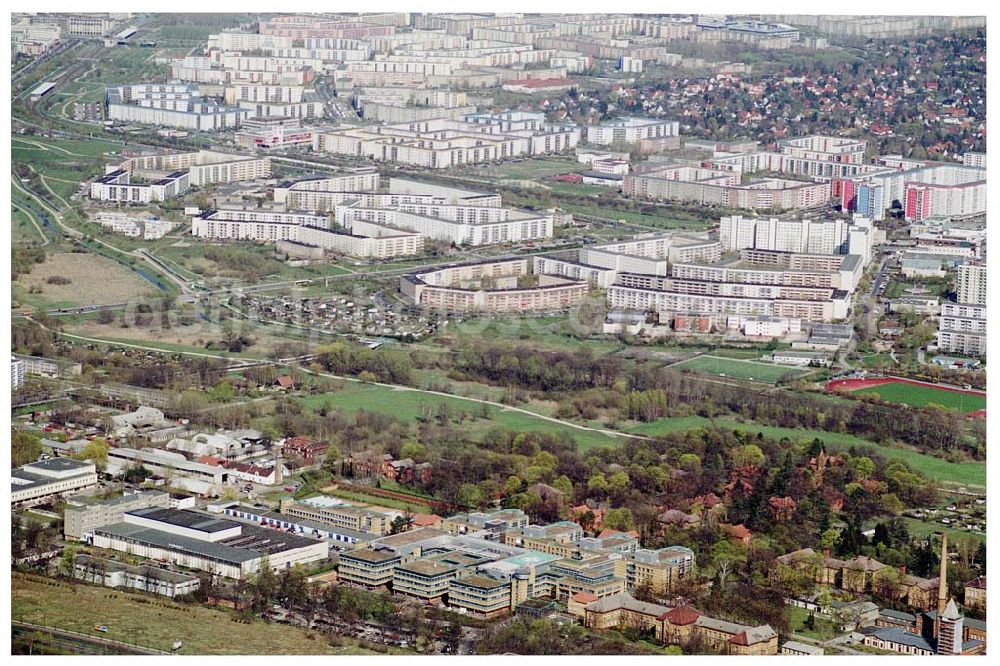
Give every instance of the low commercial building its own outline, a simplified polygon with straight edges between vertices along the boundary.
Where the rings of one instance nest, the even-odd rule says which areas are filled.
[[[202,488],[201,494],[210,494],[219,492],[224,484],[229,480],[228,469],[190,461],[180,454],[156,449],[135,449],[123,448],[111,448],[108,454],[107,470],[109,474],[118,475],[133,467],[142,467],[155,474],[171,477],[175,484],[183,479],[190,479],[196,482],[195,487]]]
[[[94,463],[67,458],[54,458],[24,465],[11,470],[11,506],[31,506],[97,486],[98,480],[97,470]]]
[[[73,571],[74,578],[107,587],[135,590],[173,598],[191,594],[200,588],[200,580],[197,576],[168,570],[149,564],[134,566],[112,560],[101,558],[95,558],[85,554],[79,554],[74,558]]]
[[[64,538],[83,541],[89,539],[97,528],[123,521],[125,513],[130,510],[152,507],[170,508],[170,494],[157,490],[145,490],[147,491],[128,492],[120,496],[94,502],[76,502],[66,507],[64,514]]]
[[[304,565],[325,560],[329,553],[329,543],[288,533],[217,518],[193,511],[157,508],[147,508],[125,512],[124,521],[96,529],[93,539],[94,546],[166,562],[239,580],[258,573],[265,562],[274,572],[288,569],[297,564]]]
[[[299,517],[293,517],[287,513],[278,513],[260,507],[247,505],[234,502],[223,509],[222,513],[236,520],[249,521],[277,529],[288,530],[306,537],[327,540],[336,548],[351,548],[372,540],[376,535],[370,533],[333,525],[328,521],[321,522]]]
[[[353,506],[345,503],[331,505],[323,503],[311,503],[307,500],[298,502],[290,498],[283,498],[279,504],[279,510],[281,514],[294,518],[301,518],[378,537],[388,533],[391,525],[391,518],[386,514]]]

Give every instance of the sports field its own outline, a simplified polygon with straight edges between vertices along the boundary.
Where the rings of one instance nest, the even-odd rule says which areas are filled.
[[[905,404],[916,407],[924,407],[932,403],[964,413],[969,413],[986,409],[986,397],[985,392],[943,387],[892,378],[869,380],[850,380],[834,382],[827,386],[828,390],[842,390],[857,394],[877,394],[883,401]]]
[[[706,355],[702,355],[676,364],[670,367],[679,370],[687,370],[705,374],[751,380],[773,384],[786,377],[794,377],[804,374],[809,371],[801,368],[782,366],[765,363]]]

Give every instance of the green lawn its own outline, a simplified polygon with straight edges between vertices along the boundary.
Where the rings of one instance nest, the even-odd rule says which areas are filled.
[[[774,384],[783,378],[799,376],[809,371],[800,368],[776,365],[751,361],[707,355],[703,355],[672,366],[675,370],[689,370],[699,373],[759,381]]]
[[[399,390],[371,384],[353,383],[341,391],[299,399],[303,405],[311,409],[319,409],[328,402],[336,409],[351,412],[363,410],[386,414],[407,421],[415,421],[420,415],[422,407],[426,405],[433,409],[432,416],[442,403],[447,403],[454,417],[460,410],[470,413],[476,417],[465,422],[460,426],[468,431],[470,436],[477,439],[494,427],[502,427],[524,432],[565,433],[572,436],[582,450],[603,446],[616,446],[625,440],[597,432],[582,430],[519,412],[505,411],[493,406],[489,407],[490,419],[478,417],[481,408],[478,403],[460,398],[423,393],[418,391]]]
[[[584,167],[572,158],[561,158],[551,157],[507,163],[497,166],[481,167],[470,170],[462,170],[458,175],[463,177],[474,176],[480,176],[498,180],[509,179],[516,179],[535,180],[572,171]]]
[[[630,223],[665,229],[681,229],[696,230],[705,229],[710,224],[697,220],[681,219],[602,207],[596,203],[590,206],[575,204],[560,204],[563,209],[574,214],[589,215],[614,220],[624,220]]]
[[[912,468],[942,482],[969,486],[986,487],[986,468],[984,463],[954,463],[915,451],[876,443],[848,434],[741,423],[728,419],[710,419],[702,417],[692,416],[688,417],[662,419],[627,428],[628,432],[650,436],[654,436],[701,427],[716,427],[739,430],[755,434],[759,433],[775,439],[788,438],[794,441],[819,439],[832,449],[844,449],[854,446],[871,448],[886,458],[903,460]]]
[[[226,611],[174,603],[164,598],[124,592],[100,587],[55,581],[14,573],[11,580],[12,619],[74,631],[170,652],[174,640],[184,641],[178,654],[375,654],[357,647],[334,647],[319,633],[296,627],[265,623],[260,621],[248,623],[237,622],[234,615]],[[98,623],[107,625],[108,633],[99,634],[92,629]]]
[[[835,625],[830,621],[819,617],[815,617],[815,629],[811,630],[805,628],[804,624],[810,614],[810,611],[796,606],[786,606],[789,614],[789,621],[791,630],[795,633],[817,640],[828,640],[839,636],[843,632],[838,632]]]
[[[986,409],[986,396],[973,395],[925,386],[920,386],[899,382],[894,382],[857,390],[852,393],[877,394],[883,401],[906,404],[916,407],[923,407],[933,403],[965,413]]]
[[[939,523],[926,521],[908,517],[901,518],[906,524],[912,536],[923,537],[946,532],[950,540],[955,540],[963,537],[972,536],[982,541],[986,540],[986,534],[980,534],[949,528]]]

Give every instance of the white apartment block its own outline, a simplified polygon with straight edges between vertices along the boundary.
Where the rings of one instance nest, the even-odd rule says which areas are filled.
[[[790,156],[812,160],[832,161],[842,163],[863,164],[867,141],[846,138],[820,135],[813,135],[784,140],[779,142],[779,148],[782,153]]]
[[[140,218],[117,212],[102,211],[98,213],[95,219],[98,223],[116,233],[145,240],[153,240],[161,238],[171,231],[174,225],[171,221],[149,216]]]
[[[870,259],[872,247],[883,239],[884,234],[875,229],[870,219],[855,216],[853,220],[833,219],[806,219],[748,218],[737,215],[720,218],[719,241],[724,252],[734,252],[746,249],[756,249],[808,254],[854,254],[862,256],[866,264]]]
[[[720,296],[672,292],[612,285],[608,290],[608,301],[611,308],[638,311],[654,311],[660,313],[719,315],[770,316],[825,322],[842,319],[847,316],[848,302],[845,294],[840,298],[822,301]]]
[[[959,303],[981,305],[985,306],[987,294],[987,266],[979,264],[965,264],[958,267],[956,290]]]
[[[12,356],[11,363],[11,387],[13,391],[23,385],[25,376],[25,362]]]
[[[616,269],[590,265],[579,261],[537,255],[534,259],[534,273],[564,277],[568,279],[586,282],[592,286],[601,289],[607,289],[617,278],[618,273]]]
[[[188,171],[176,171],[152,183],[132,184],[129,172],[122,169],[115,169],[91,184],[90,197],[95,200],[129,204],[148,204],[152,202],[161,202],[178,196],[189,189]]]
[[[241,101],[275,103],[297,103],[302,101],[307,89],[301,86],[286,86],[241,84],[225,87],[224,99],[227,104],[234,105]]]
[[[474,246],[542,240],[551,237],[553,233],[553,220],[551,215],[539,216],[519,211],[509,211],[509,219],[478,221],[479,214],[483,209],[473,209],[459,219],[461,211],[456,210],[449,214],[457,219],[449,219],[390,209],[377,209],[343,206],[336,209],[337,223],[350,229],[355,221],[363,221],[410,230],[429,238],[464,245]],[[464,208],[463,207],[433,207],[439,210]]]
[[[972,167],[985,169],[987,166],[987,160],[986,153],[970,152],[963,154],[962,165]]]
[[[588,284],[549,275],[540,275],[535,286],[520,286],[519,278],[531,274],[532,261],[527,258],[455,265],[427,270],[404,276],[400,280],[400,292],[415,304],[432,309],[454,312],[475,312],[498,313],[560,310],[571,307],[587,296]]]
[[[275,187],[273,198],[276,203],[288,204],[289,209],[310,210],[319,210],[319,206],[293,205],[291,199],[297,195],[306,195],[312,193],[332,194],[334,193],[347,195],[378,190],[380,183],[380,176],[374,167],[357,169],[341,175],[310,178],[296,181]]]
[[[304,99],[298,102],[263,102],[243,100],[238,102],[239,109],[251,117],[286,117],[302,119],[318,119],[325,116],[325,107],[323,102],[316,99]]]
[[[133,175],[139,175],[145,172],[173,172],[187,170],[189,186],[200,187],[210,184],[240,182],[269,178],[271,174],[271,163],[269,157],[252,157],[209,150],[202,150],[193,152],[166,152],[135,156],[122,161],[115,166]]]
[[[721,260],[721,249],[718,241],[711,239],[706,235],[668,234],[639,238],[627,241],[599,245],[581,249],[578,257],[583,264],[624,272],[654,275],[669,275],[669,264],[677,262],[697,262],[712,263]]]
[[[986,354],[987,344],[987,312],[985,304],[946,303],[942,305],[937,338],[938,351],[973,356],[981,356]]]
[[[358,127],[332,131],[320,135],[318,149],[324,152],[368,158],[373,160],[433,168],[445,168],[467,164],[499,161],[517,156],[563,152],[574,148],[580,140],[580,129],[574,126],[543,125],[535,129],[517,129],[505,130],[503,122],[462,121],[439,118],[430,120],[373,127]]]
[[[156,125],[208,132],[238,128],[242,121],[250,114],[247,110],[221,105],[199,96],[195,87],[184,84],[135,84],[107,88],[105,99],[108,120]]]
[[[636,143],[642,140],[679,136],[679,123],[675,121],[665,121],[646,118],[619,118],[594,126],[587,127],[586,138],[588,144],[599,145],[609,145],[619,143]]]
[[[382,225],[360,222],[354,224],[350,230],[329,226],[329,218],[321,215],[250,210],[221,210],[211,212],[192,218],[192,237],[215,240],[246,240],[271,242],[290,241],[356,257],[386,259],[420,254],[423,250],[423,237],[418,234]]]

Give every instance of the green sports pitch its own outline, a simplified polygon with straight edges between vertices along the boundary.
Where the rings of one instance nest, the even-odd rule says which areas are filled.
[[[691,371],[704,374],[742,379],[774,384],[783,378],[800,376],[810,371],[802,368],[782,366],[766,363],[707,355],[702,355],[671,366],[674,369]]]
[[[892,382],[862,389],[852,392],[856,394],[877,394],[882,401],[906,404],[915,407],[924,407],[932,403],[964,413],[974,412],[986,408],[986,396],[956,391],[951,391],[930,386],[923,386],[899,382]]]

